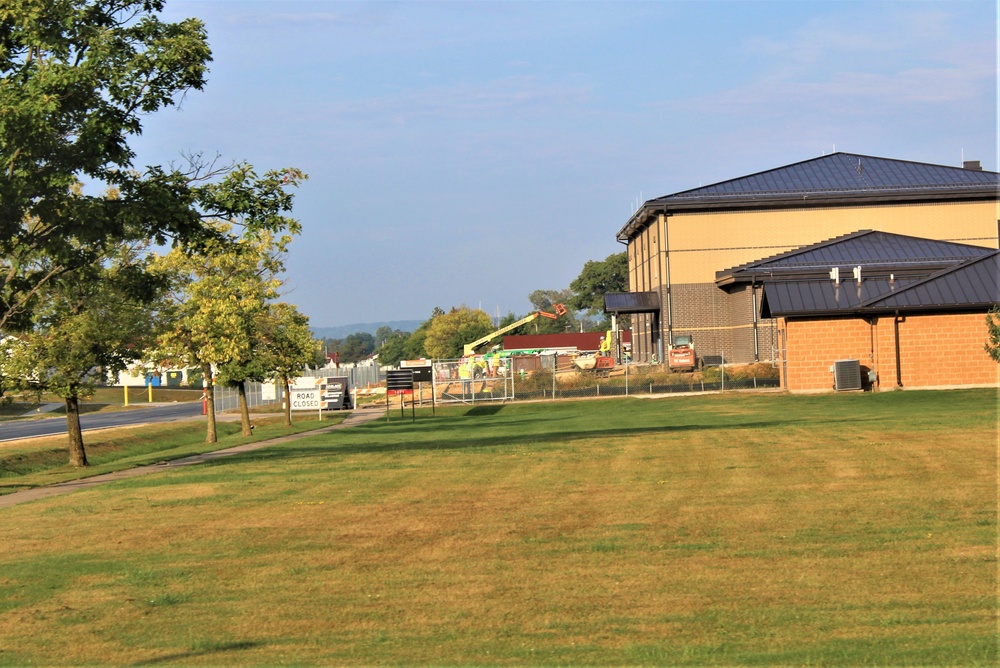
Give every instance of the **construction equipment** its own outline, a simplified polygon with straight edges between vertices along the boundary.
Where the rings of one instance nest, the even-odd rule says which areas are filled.
[[[554,320],[567,313],[566,307],[562,303],[553,305],[554,313],[543,311],[538,311],[527,316],[511,324],[494,331],[470,343],[464,345],[464,356],[475,355],[475,349],[480,346],[489,342],[495,338],[513,330],[538,318],[543,317]]]
[[[693,341],[691,336],[676,336],[673,343],[668,350],[668,366],[671,371],[694,371],[696,367],[696,361]]]
[[[585,355],[579,355],[573,359],[573,363],[580,371],[591,371],[605,374],[615,367],[615,361],[613,357],[593,353]]]

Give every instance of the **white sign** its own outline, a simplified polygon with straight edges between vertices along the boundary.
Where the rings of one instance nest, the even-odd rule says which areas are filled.
[[[261,386],[261,397],[262,401],[275,401],[277,398],[276,385],[274,381],[263,382]]]
[[[292,411],[309,410],[318,411],[321,407],[321,393],[318,388],[310,389],[291,388],[290,392],[291,402],[290,406]]]

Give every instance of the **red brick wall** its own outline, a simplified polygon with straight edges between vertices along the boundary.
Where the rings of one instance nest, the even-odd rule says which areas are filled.
[[[989,357],[983,347],[988,335],[984,313],[917,315],[901,316],[898,323],[899,341],[899,379],[896,369],[896,329],[893,316],[879,317],[871,323],[859,318],[778,320],[785,347],[785,362],[782,383],[791,391],[833,390],[833,375],[829,369],[837,359],[858,359],[864,370],[873,369],[878,375],[877,389],[895,389],[900,379],[902,388],[996,385],[1000,379],[1000,366]]]

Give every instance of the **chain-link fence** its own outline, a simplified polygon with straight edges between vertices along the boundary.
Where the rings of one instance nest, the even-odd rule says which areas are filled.
[[[214,399],[216,411],[220,412],[238,409],[238,388],[217,384],[214,389]],[[246,390],[247,402],[250,410],[262,405],[271,404],[277,400],[272,393],[268,396],[264,391],[264,384],[250,381],[246,383]]]
[[[418,401],[456,402],[465,403],[615,396],[631,396],[672,393],[693,393],[779,388],[779,366],[768,363],[738,366],[713,366],[686,373],[671,373],[660,365],[626,364],[609,369],[581,370],[568,355],[537,355],[499,359],[477,358],[473,360],[441,360],[433,363],[433,382],[419,387],[416,396]]]
[[[439,360],[432,363],[432,381],[417,384],[413,398],[418,403],[459,403],[504,402],[616,396],[637,396],[676,393],[694,393],[779,388],[780,365],[768,363],[749,365],[722,365],[706,367],[693,372],[671,373],[661,365],[631,364],[618,365],[611,369],[581,370],[571,356],[551,354],[469,359]],[[302,377],[317,378],[332,376],[349,377],[351,389],[379,387],[384,382],[385,372],[377,366],[343,367],[302,371]],[[281,401],[281,397],[272,385],[250,382],[246,389],[249,408]],[[238,409],[237,388],[220,385],[214,390],[217,411]]]
[[[365,388],[377,386],[385,381],[385,372],[376,364],[356,365],[345,365],[334,368],[306,369],[298,374],[302,377],[320,378],[325,377],[347,377],[352,388]]]

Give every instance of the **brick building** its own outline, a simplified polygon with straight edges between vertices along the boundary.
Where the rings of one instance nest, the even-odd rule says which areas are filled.
[[[637,361],[662,360],[666,348],[680,335],[692,335],[698,355],[722,355],[733,362],[780,361],[783,354],[778,319],[759,316],[764,284],[754,281],[719,287],[716,273],[766,257],[860,230],[873,230],[997,249],[1000,212],[1000,173],[982,171],[978,162],[969,162],[961,168],[843,153],[834,154],[647,201],[617,233],[618,240],[628,245],[629,289],[615,312],[632,314],[633,355]]]
[[[739,290],[739,286],[760,285],[761,291],[760,319],[776,323],[782,387],[792,391],[820,391],[833,389],[949,387],[997,385],[1000,368],[983,348],[988,336],[986,313],[1000,302],[1000,252],[977,246],[871,231],[861,231],[719,272],[716,281],[721,290]],[[858,386],[838,387],[839,373],[853,360]]]

